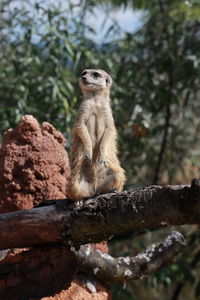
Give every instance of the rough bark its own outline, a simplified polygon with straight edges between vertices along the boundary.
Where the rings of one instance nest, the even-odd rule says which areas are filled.
[[[2,249],[31,246],[43,243],[54,242],[64,242],[69,245],[78,246],[82,244],[93,243],[108,239],[115,235],[119,235],[144,229],[157,229],[172,225],[193,224],[200,224],[200,181],[195,178],[190,186],[151,186],[126,192],[101,195],[93,199],[90,199],[81,203],[70,204],[67,200],[54,201],[52,205],[21,211],[14,212],[0,215],[0,249]]]
[[[115,258],[98,250],[94,250],[90,245],[81,246],[80,251],[72,250],[74,253],[78,261],[82,271],[102,281],[119,282],[124,282],[128,280],[134,280],[151,274],[172,263],[175,257],[184,249],[185,245],[185,241],[182,235],[178,232],[173,231],[163,242],[151,245],[147,250],[141,253],[134,257],[125,257]]]

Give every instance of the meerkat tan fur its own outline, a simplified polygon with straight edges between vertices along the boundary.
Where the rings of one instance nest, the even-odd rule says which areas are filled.
[[[69,197],[75,201],[116,190],[120,192],[123,188],[125,180],[124,170],[121,167],[117,155],[117,132],[115,127],[110,104],[110,88],[112,84],[112,79],[105,71],[98,69],[87,69],[82,72],[79,83],[83,94],[83,101],[80,106],[80,108],[73,127],[72,158],[71,159],[71,177],[69,185]]]

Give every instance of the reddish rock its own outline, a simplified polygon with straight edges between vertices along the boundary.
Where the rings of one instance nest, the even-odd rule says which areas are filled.
[[[31,208],[43,200],[67,198],[67,186],[69,175],[69,163],[68,156],[64,148],[65,140],[62,134],[55,129],[52,125],[46,122],[42,123],[41,127],[36,119],[32,116],[26,114],[21,120],[16,128],[7,130],[4,135],[2,147],[0,149],[0,189],[1,193],[0,202],[0,212],[3,213],[14,210]]]
[[[96,291],[94,292],[90,291],[85,284],[77,280],[74,280],[68,290],[64,290],[59,293],[53,297],[45,297],[40,300],[111,300],[111,294],[109,293],[108,292],[106,288],[99,283],[95,282],[95,287]]]
[[[1,277],[0,286],[0,299],[13,300],[30,299],[39,298],[45,295],[53,295],[62,290],[68,288],[71,284],[72,279],[77,270],[76,260],[74,254],[64,246],[56,245],[44,245],[42,246],[38,246],[31,249],[28,248],[11,250],[4,259],[0,260],[0,273]]]

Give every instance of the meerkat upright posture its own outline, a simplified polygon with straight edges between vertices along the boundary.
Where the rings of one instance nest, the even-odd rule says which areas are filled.
[[[73,129],[72,155],[71,162],[71,177],[69,187],[70,198],[74,200],[79,200],[115,190],[122,191],[125,180],[124,170],[121,167],[117,155],[117,132],[115,127],[110,104],[110,88],[112,84],[112,79],[105,71],[98,69],[87,69],[82,72],[79,83],[83,94],[83,101],[81,104]]]

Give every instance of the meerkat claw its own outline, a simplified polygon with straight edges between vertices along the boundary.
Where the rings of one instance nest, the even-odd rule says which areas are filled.
[[[100,165],[104,163],[105,165],[105,160],[103,158],[99,160],[98,163]]]

